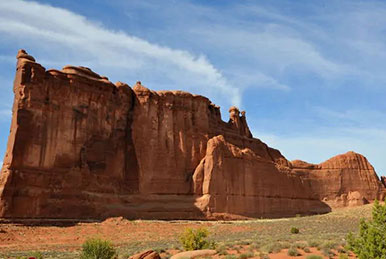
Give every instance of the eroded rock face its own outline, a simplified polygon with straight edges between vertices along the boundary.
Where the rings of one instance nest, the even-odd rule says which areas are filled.
[[[379,180],[373,167],[364,156],[353,152],[348,153],[336,156],[322,163],[317,165],[296,161],[292,162],[292,171],[301,178],[307,184],[313,187],[313,192],[317,195],[319,199],[334,207],[365,204],[377,198],[379,199],[381,193],[384,188]]]
[[[330,208],[322,202],[314,195],[311,186],[304,185],[301,178],[281,170],[274,161],[262,158],[249,148],[242,149],[232,144],[228,143],[223,136],[216,136],[208,141],[206,156],[197,168],[193,176],[194,182],[194,190],[197,195],[203,195],[206,199],[206,204],[202,205],[208,218],[218,218],[224,216],[224,214],[241,215],[248,217],[266,217],[289,216],[297,214],[307,214],[329,212]]]
[[[136,254],[129,257],[129,259],[160,259],[160,257],[158,253],[152,250],[148,250]]]
[[[121,82],[114,83],[85,67],[66,66],[61,70],[47,70],[35,61],[33,57],[22,50],[17,55],[17,70],[14,83],[15,96],[10,136],[2,170],[0,176],[0,217],[13,218],[86,218],[101,219],[112,216],[123,216],[129,218],[183,219],[253,217],[275,217],[326,212],[336,207],[362,204],[384,196],[385,188],[364,156],[351,152],[336,157],[318,165],[309,164],[302,161],[289,162],[279,151],[271,148],[258,139],[252,137],[244,111],[240,112],[236,107],[231,107],[229,123],[222,121],[219,108],[204,97],[180,91],[152,91],[139,82],[132,88]]]

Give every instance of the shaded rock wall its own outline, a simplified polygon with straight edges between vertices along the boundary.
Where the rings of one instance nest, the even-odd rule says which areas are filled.
[[[7,150],[0,176],[0,217],[15,218],[88,218],[99,219],[111,216],[124,216],[130,218],[186,219],[248,217],[275,217],[326,212],[336,207],[362,204],[384,195],[385,189],[372,167],[364,157],[354,153],[339,156],[319,165],[314,165],[299,161],[290,162],[277,150],[271,148],[258,139],[253,138],[246,121],[245,112],[241,112],[235,107],[231,107],[229,122],[222,122],[219,107],[210,102],[207,98],[180,91],[151,91],[139,82],[132,88],[121,82],[115,84],[84,67],[65,66],[62,70],[46,70],[24,51],[19,51],[14,87],[15,95],[11,128]]]

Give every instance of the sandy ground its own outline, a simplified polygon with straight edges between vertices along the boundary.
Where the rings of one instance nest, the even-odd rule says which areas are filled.
[[[253,254],[253,258],[259,258],[260,248],[267,244],[274,244],[280,242],[286,242],[290,244],[318,239],[319,243],[324,241],[339,242],[344,239],[348,232],[357,230],[360,218],[368,218],[371,214],[371,204],[361,207],[348,209],[323,215],[284,219],[241,221],[159,221],[127,220],[123,218],[111,218],[102,222],[74,223],[58,223],[52,222],[48,223],[36,222],[12,223],[0,220],[0,258],[15,258],[19,255],[25,256],[31,251],[39,251],[43,253],[45,258],[77,258],[83,242],[90,237],[97,237],[111,241],[119,252],[121,258],[126,258],[133,253],[149,249],[163,249],[165,258],[178,252],[181,247],[178,239],[186,228],[204,227],[209,230],[214,241],[220,245],[225,246],[226,253],[212,258],[223,258],[232,259],[229,255],[235,254],[234,259],[239,258],[243,254]],[[306,253],[302,249],[298,249],[301,255],[295,258],[305,258],[309,255],[319,255],[323,253],[314,247],[307,245],[312,253]],[[280,253],[270,253],[268,258],[292,258],[287,255],[287,247],[283,247]],[[300,231],[298,235],[291,234],[289,230],[293,226],[299,227]],[[331,258],[338,258],[337,250],[331,250],[337,255]]]

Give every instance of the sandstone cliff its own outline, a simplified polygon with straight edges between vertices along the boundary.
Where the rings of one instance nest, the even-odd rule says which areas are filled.
[[[121,82],[113,84],[105,77],[99,75],[84,67],[67,66],[60,70],[47,70],[35,61],[33,57],[22,50],[17,54],[17,69],[14,84],[15,95],[11,128],[4,164],[0,174],[0,217],[13,218],[87,218],[100,219],[112,216],[124,216],[130,218],[186,219],[248,217],[275,217],[328,212],[331,208],[362,204],[384,196],[385,187],[378,178],[373,168],[363,156],[350,152],[317,165],[299,161],[290,162],[277,150],[271,148],[258,139],[253,138],[247,123],[245,112],[241,112],[235,107],[230,108],[230,118],[228,122],[222,121],[219,108],[204,97],[180,91],[152,91],[139,82],[132,88]]]

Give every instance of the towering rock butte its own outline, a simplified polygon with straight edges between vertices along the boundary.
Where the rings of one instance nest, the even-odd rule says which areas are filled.
[[[84,67],[65,66],[62,70],[46,70],[24,51],[20,50],[17,56],[17,69],[14,85],[15,95],[11,128],[6,155],[0,177],[0,218],[47,218],[100,219],[112,216],[122,216],[130,218],[187,219],[208,219],[250,217],[276,217],[329,212],[332,208],[362,204],[385,196],[386,189],[365,157],[352,152],[338,156],[318,165],[311,164],[301,161],[289,161],[277,150],[271,148],[258,139],[253,138],[246,121],[245,112],[241,112],[235,107],[231,107],[229,123],[222,121],[219,108],[204,97],[180,91],[151,91],[139,82],[132,88],[120,81],[116,84]]]

